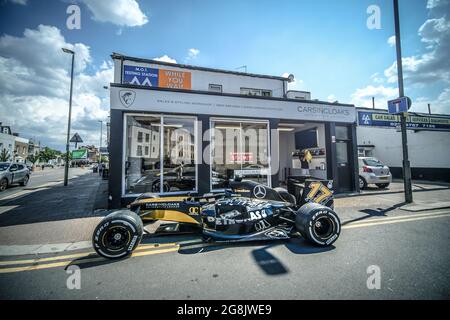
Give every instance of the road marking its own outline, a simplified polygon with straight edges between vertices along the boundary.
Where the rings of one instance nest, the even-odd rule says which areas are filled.
[[[393,224],[403,222],[417,221],[422,220],[438,218],[445,217],[450,217],[450,212],[433,212],[435,213],[418,214],[407,216],[403,216],[384,218],[374,220],[376,221],[372,221],[353,223],[342,226],[342,229],[347,229],[367,227],[388,224]]]
[[[99,256],[93,258],[80,260],[78,261],[71,260],[59,262],[44,264],[32,265],[20,267],[6,268],[0,268],[0,273],[9,273],[38,270],[60,267],[66,267],[70,265],[79,265],[87,263],[96,262],[109,261],[113,264],[114,260],[110,260]],[[143,251],[136,251],[132,253],[131,257],[147,256],[148,255],[161,254],[180,250],[178,244],[176,247],[163,249],[158,249]]]
[[[64,255],[45,258],[26,259],[20,260],[4,261],[0,261],[0,266],[16,265],[29,264],[37,264],[43,262],[56,261],[60,260],[64,260],[83,257],[87,257],[92,254],[95,254],[95,251],[87,251],[89,252],[84,252],[76,254]],[[137,252],[153,248],[167,247],[179,245],[175,243],[167,243],[165,244],[143,244],[138,246],[135,250]]]

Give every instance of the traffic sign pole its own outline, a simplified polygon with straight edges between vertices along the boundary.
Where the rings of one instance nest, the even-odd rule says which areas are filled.
[[[411,175],[411,171],[410,164],[408,156],[407,135],[406,122],[407,113],[403,112],[400,116],[401,120],[402,148],[403,146],[403,175],[404,183],[405,203],[409,203],[413,202],[412,188]],[[399,15],[398,0],[393,0],[394,8],[395,32],[396,42],[397,64],[398,77],[399,95],[400,97],[404,97],[403,75],[402,64],[401,44],[400,37],[400,30]]]

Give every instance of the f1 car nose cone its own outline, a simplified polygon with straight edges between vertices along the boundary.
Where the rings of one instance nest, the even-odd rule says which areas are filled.
[[[122,236],[121,235],[120,233],[116,233],[114,236],[114,240],[118,241],[119,240],[120,240]]]

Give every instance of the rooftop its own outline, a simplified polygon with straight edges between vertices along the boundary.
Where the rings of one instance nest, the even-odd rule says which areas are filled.
[[[143,63],[156,64],[161,65],[181,68],[186,69],[196,70],[210,72],[230,74],[242,76],[245,76],[261,78],[271,79],[283,81],[289,81],[289,79],[285,77],[269,75],[251,73],[228,70],[212,68],[196,66],[184,64],[172,63],[149,59],[140,58],[127,56],[117,53],[112,53],[111,57],[114,59],[138,62]]]

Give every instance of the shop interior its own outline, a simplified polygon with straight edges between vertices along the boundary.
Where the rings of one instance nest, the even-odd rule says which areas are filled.
[[[286,186],[288,178],[294,176],[310,176],[319,179],[326,179],[327,175],[325,127],[324,123],[313,123],[309,122],[301,123],[297,122],[293,123],[283,122],[278,124],[279,138],[279,153],[280,161],[279,180],[281,186]],[[312,157],[308,157],[307,164],[305,164],[304,156],[308,150]]]

